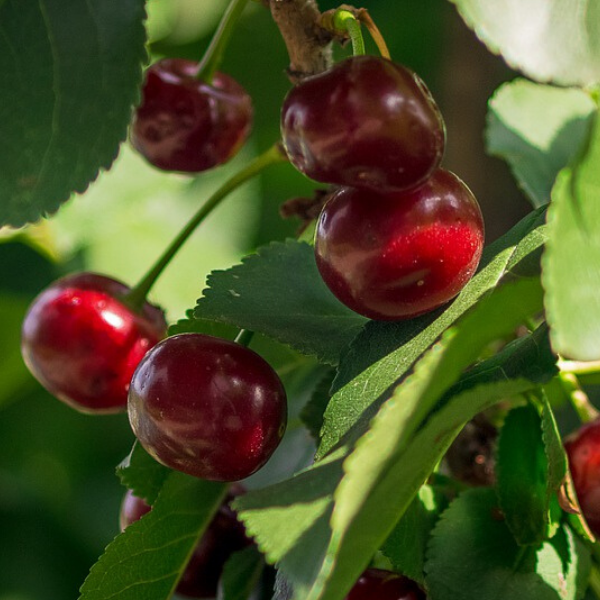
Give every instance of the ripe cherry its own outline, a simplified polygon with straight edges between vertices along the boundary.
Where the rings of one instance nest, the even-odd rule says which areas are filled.
[[[354,311],[372,319],[391,320],[412,318],[441,306],[456,296],[474,274],[479,262],[484,242],[484,224],[478,203],[464,183],[451,173],[440,169],[420,187],[407,191],[382,194],[354,188],[339,188],[326,203],[318,220],[315,245],[316,262],[323,280],[338,299]]]
[[[243,549],[252,543],[246,536],[244,526],[237,520],[235,512],[229,507],[229,503],[236,497],[246,492],[242,485],[236,484],[231,489],[198,543],[178,584],[176,590],[177,594],[193,598],[212,598],[216,597],[218,585],[225,563],[233,553]],[[134,495],[129,489],[121,505],[120,522],[122,531],[132,523],[136,521],[151,510],[150,506],[142,499]]]
[[[58,398],[79,411],[90,413],[110,413],[125,410],[130,380],[136,367],[146,352],[165,335],[167,326],[162,311],[146,302],[138,314],[120,300],[131,290],[122,283],[110,278],[92,273],[80,273],[57,280],[34,300],[25,317],[22,328],[22,352],[24,360],[31,372],[45,388]]]
[[[198,63],[183,59],[164,59],[152,65],[147,71],[142,93],[142,103],[136,110],[131,129],[131,140],[135,148],[153,165],[164,170],[196,173],[227,162],[237,152],[249,134],[252,120],[252,104],[250,96],[235,80],[223,73],[215,73],[210,83],[197,79]]]
[[[345,600],[426,600],[425,593],[419,588],[415,582],[401,575],[385,570],[370,568],[365,571],[348,594]]]
[[[565,439],[564,446],[569,460],[569,464],[574,486],[582,512],[590,528],[595,534],[600,536],[600,418],[586,424]]]
[[[133,431],[147,451],[158,461],[169,467],[200,478],[221,481],[236,481],[251,475],[266,463],[282,439],[286,426],[287,408],[285,391],[275,371],[259,355],[238,343],[201,334],[181,334],[166,339],[153,348],[142,361],[133,376],[129,394],[129,416]]]
[[[289,92],[284,102],[281,117],[281,128],[283,143],[289,158],[296,168],[316,181],[383,191],[408,189],[421,183],[438,167],[443,154],[445,142],[445,127],[441,114],[430,93],[418,76],[408,69],[383,58],[372,56],[355,56],[340,62],[327,71],[303,81]]]

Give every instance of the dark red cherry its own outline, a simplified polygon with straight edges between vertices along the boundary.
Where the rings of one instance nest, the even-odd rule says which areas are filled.
[[[345,600],[426,600],[426,595],[418,586],[415,582],[401,575],[385,570],[370,568],[365,571],[348,594]]]
[[[250,96],[235,80],[223,73],[215,73],[210,84],[197,78],[198,63],[183,59],[163,59],[154,64],[147,70],[142,93],[142,102],[135,112],[131,130],[131,140],[134,147],[153,165],[164,170],[195,173],[206,170],[226,162],[238,151],[250,132],[252,119],[252,104]]]
[[[438,167],[443,154],[445,142],[445,127],[441,114],[430,93],[418,76],[408,69],[383,58],[372,56],[358,56],[349,58],[337,64],[327,71],[303,81],[289,92],[284,102],[281,117],[281,128],[283,143],[289,158],[296,168],[316,181],[383,191],[408,189],[421,183]]]
[[[193,598],[212,598],[216,597],[218,585],[225,563],[232,554],[247,547],[252,542],[246,537],[244,527],[237,519],[235,512],[229,507],[229,503],[236,497],[244,493],[245,489],[240,484],[232,486],[224,502],[219,509],[198,543],[178,584],[176,590],[177,594]],[[120,522],[122,530],[151,510],[150,506],[142,499],[135,496],[129,490],[125,496],[121,507]]]
[[[286,427],[287,408],[285,391],[275,371],[256,353],[235,342],[200,334],[181,334],[166,339],[153,348],[141,362],[132,379],[129,395],[129,416],[133,431],[147,451],[158,461],[169,467],[200,478],[221,481],[236,481],[251,475],[266,463],[280,442]]]
[[[584,425],[578,430],[565,439],[564,446],[569,460],[569,464],[577,497],[583,514],[590,528],[596,535],[600,536],[600,418]]]
[[[382,194],[354,188],[341,188],[327,201],[318,220],[315,247],[317,265],[324,281],[337,298],[354,311],[372,319],[387,320],[408,319],[430,311],[446,303],[458,294],[476,271],[484,244],[484,225],[478,203],[464,183],[451,173],[440,169],[420,187],[407,191]]]
[[[62,278],[51,285],[34,300],[25,317],[22,328],[22,352],[24,360],[31,372],[45,388],[58,398],[81,412],[94,413],[110,413],[125,410],[130,380],[136,367],[146,352],[165,336],[167,326],[162,311],[146,302],[138,314],[120,300],[131,289],[119,281],[95,273],[81,273]]]

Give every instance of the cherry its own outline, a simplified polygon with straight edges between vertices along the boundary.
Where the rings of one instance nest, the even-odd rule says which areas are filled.
[[[338,299],[354,311],[372,319],[391,320],[411,318],[430,311],[446,303],[459,293],[473,275],[479,263],[484,240],[484,225],[478,203],[466,185],[452,173],[440,169],[419,188],[401,192],[380,193],[348,187],[337,190],[326,203],[318,220],[315,243],[316,262],[323,280]]]
[[[396,573],[380,569],[370,568],[365,571],[348,594],[345,600],[427,600],[424,592],[419,588],[415,582],[407,578]]]
[[[225,500],[216,513],[197,545],[176,588],[177,594],[194,598],[212,598],[216,597],[218,585],[225,563],[233,553],[243,549],[252,543],[246,536],[244,526],[237,520],[236,513],[229,507],[229,503],[236,497],[246,492],[242,485],[236,484],[229,491]],[[136,521],[151,510],[150,506],[142,499],[134,495],[129,489],[123,500],[120,516],[120,523],[122,531],[132,523]]]
[[[79,411],[89,413],[111,413],[126,409],[129,384],[134,371],[144,354],[165,335],[167,326],[162,311],[146,302],[138,314],[120,300],[131,289],[119,281],[95,273],[79,273],[59,279],[47,288],[34,300],[25,317],[22,328],[22,352],[24,360],[31,372],[45,388],[58,398]]]
[[[259,355],[237,343],[201,334],[181,334],[166,339],[154,347],[141,362],[133,376],[129,394],[129,417],[134,432],[145,449],[158,461],[169,467],[200,478],[221,481],[236,481],[249,476],[265,464],[280,442],[286,427],[287,411],[285,391],[275,371]]]
[[[142,101],[135,113],[131,129],[131,140],[134,147],[153,165],[164,170],[195,173],[203,171],[226,162],[238,151],[250,132],[253,110],[250,96],[233,78],[220,72],[215,73],[210,84],[197,78],[198,63],[183,59],[163,59],[154,64],[147,70],[142,93]]]
[[[383,58],[372,56],[356,56],[344,60],[325,72],[305,80],[290,91],[284,101],[281,117],[281,129],[284,147],[290,160],[297,169],[316,181],[383,191],[408,189],[421,183],[438,167],[443,154],[445,142],[445,127],[441,114],[430,93],[418,76],[408,69]]]
[[[569,460],[569,464],[574,486],[582,512],[590,528],[595,534],[600,536],[600,418],[586,424],[565,439],[564,446]]]

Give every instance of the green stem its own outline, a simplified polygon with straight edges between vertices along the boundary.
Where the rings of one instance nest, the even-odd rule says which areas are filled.
[[[234,341],[242,346],[247,347],[250,343],[254,335],[254,332],[246,329],[241,329],[236,337]]]
[[[244,168],[224,183],[201,207],[182,230],[154,265],[141,280],[122,300],[135,310],[141,309],[148,293],[164,269],[192,233],[219,203],[233,191],[271,165],[287,161],[287,159],[278,143],[262,154],[257,157]]]
[[[591,404],[587,395],[582,389],[577,378],[573,373],[561,372],[558,377],[565,392],[578,415],[582,423],[590,422],[598,418],[599,414],[598,410]]]
[[[236,24],[246,5],[247,0],[231,0],[205,53],[199,64],[197,78],[211,84],[214,75],[221,63],[225,49]]]
[[[333,18],[333,24],[335,29],[340,31],[347,32],[351,40],[354,56],[365,55],[365,47],[361,29],[361,25],[353,13],[347,10],[341,9],[336,11]]]

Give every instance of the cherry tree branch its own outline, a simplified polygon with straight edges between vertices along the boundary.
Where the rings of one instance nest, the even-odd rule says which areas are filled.
[[[286,45],[290,59],[290,65],[288,69],[288,75],[293,83],[297,83],[307,77],[321,72],[327,69],[332,63],[331,45],[332,34],[319,25],[321,14],[315,0],[268,0],[269,7],[273,18],[279,29]]]

